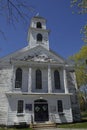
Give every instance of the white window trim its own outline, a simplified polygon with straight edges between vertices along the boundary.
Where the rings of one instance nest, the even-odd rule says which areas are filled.
[[[24,99],[18,99],[17,102],[17,106],[16,110],[17,116],[24,116],[25,114],[25,103]],[[23,113],[18,113],[18,101],[21,100],[23,101]]]

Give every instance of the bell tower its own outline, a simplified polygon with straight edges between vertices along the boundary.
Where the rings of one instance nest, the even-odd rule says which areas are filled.
[[[49,36],[48,38],[49,34],[49,30],[46,29],[46,20],[43,18],[39,16],[36,16],[32,18],[31,21],[31,22],[28,33],[28,44],[30,48],[36,47],[36,46],[40,45],[49,50]]]

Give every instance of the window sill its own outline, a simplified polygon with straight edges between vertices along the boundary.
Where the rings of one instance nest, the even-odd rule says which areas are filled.
[[[21,90],[21,86],[20,88],[15,88],[13,89]]]
[[[17,116],[24,116],[24,113],[17,113]]]
[[[22,89],[20,88],[14,88],[13,91],[22,91]]]
[[[65,114],[63,112],[59,112],[60,117],[61,116]]]

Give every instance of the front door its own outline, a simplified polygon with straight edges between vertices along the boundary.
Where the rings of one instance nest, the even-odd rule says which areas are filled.
[[[34,113],[35,121],[40,122],[48,121],[48,104],[46,100],[38,99],[40,100],[36,100],[34,103]]]

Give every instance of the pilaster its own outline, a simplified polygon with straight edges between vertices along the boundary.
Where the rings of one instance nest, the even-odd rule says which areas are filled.
[[[29,71],[28,84],[28,92],[31,93],[32,91],[32,69],[33,68],[29,67]]]
[[[63,75],[64,79],[64,85],[65,93],[68,93],[68,89],[67,78],[66,69],[64,67],[63,72],[64,77]]]
[[[51,72],[51,68],[49,64],[48,67],[48,93],[52,93],[52,81]]]

